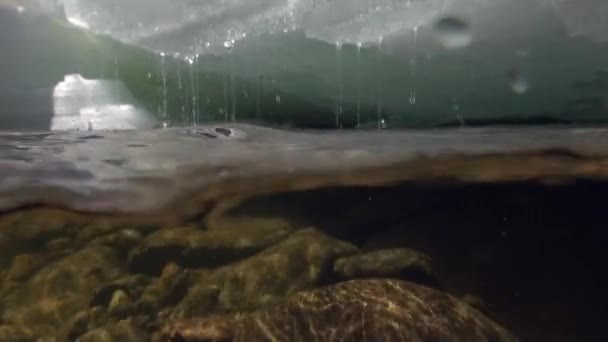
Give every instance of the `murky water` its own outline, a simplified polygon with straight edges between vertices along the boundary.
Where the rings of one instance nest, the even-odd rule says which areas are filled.
[[[605,278],[601,270],[606,261],[603,200],[608,191],[608,164],[602,142],[608,138],[605,127],[571,127],[456,129],[429,131],[376,131],[342,132],[286,131],[240,124],[140,131],[2,134],[0,200],[3,212],[0,218],[0,341],[233,341],[358,340],[541,341],[602,341],[605,312]]]

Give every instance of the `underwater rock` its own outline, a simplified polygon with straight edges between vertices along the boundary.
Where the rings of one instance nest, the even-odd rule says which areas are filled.
[[[63,238],[75,235],[78,231],[85,223],[81,217],[61,211],[46,209],[45,210],[23,211],[4,216],[0,220],[0,230],[12,245],[12,249],[23,252],[36,251],[45,249],[45,245],[50,241],[57,238]]]
[[[130,269],[137,272],[156,275],[168,263],[173,261],[183,266],[195,268],[204,267],[218,267],[245,258],[279,242],[291,233],[290,228],[280,225],[273,225],[249,227],[244,221],[244,225],[229,226],[219,229],[205,231],[194,227],[178,228],[162,230],[152,234],[140,245],[129,253],[128,264]]]
[[[123,290],[128,294],[130,298],[139,298],[147,286],[151,283],[153,278],[142,275],[127,275],[104,285],[95,290],[90,302],[90,307],[99,306],[107,306],[110,302],[115,292],[119,290]]]
[[[238,225],[207,231],[193,238],[190,242],[189,247],[184,250],[182,257],[183,263],[188,266],[195,267],[215,267],[227,264],[253,255],[258,252],[279,242],[284,239],[292,232],[291,227],[278,224],[259,225],[255,224],[248,226],[245,221],[242,226]]]
[[[137,310],[140,313],[153,318],[163,307],[175,305],[184,297],[188,289],[190,273],[182,269],[176,263],[169,263],[164,268],[159,278],[144,289],[136,304]]]
[[[472,294],[466,294],[460,298],[461,301],[466,304],[476,309],[485,314],[486,314],[488,310],[487,305],[483,298],[479,296]]]
[[[45,245],[46,249],[50,252],[56,252],[72,248],[72,239],[63,237],[65,238],[59,238],[48,241]]]
[[[164,229],[151,234],[138,246],[129,252],[127,264],[129,269],[134,272],[142,273],[152,275],[159,275],[164,266],[171,262],[178,262],[181,258],[182,252],[190,246],[190,241],[198,238],[204,233],[201,229],[194,227],[179,227],[181,228]]]
[[[107,329],[101,328],[97,328],[86,333],[78,338],[78,342],[115,342],[115,340]]]
[[[13,342],[36,342],[37,338],[32,331],[24,327],[20,326],[4,325],[0,325],[0,341]]]
[[[137,319],[126,319],[118,322],[106,325],[105,327],[92,329],[78,338],[78,342],[142,342],[149,341],[149,336],[141,327],[141,322],[138,322]]]
[[[14,257],[10,267],[6,275],[11,279],[17,281],[21,281],[25,280],[29,277],[35,272],[44,266],[48,262],[43,255],[21,254]]]
[[[13,324],[29,326],[38,325],[50,326],[54,329],[63,325],[67,322],[77,313],[88,307],[91,296],[100,283],[105,283],[117,278],[123,274],[119,263],[112,249],[100,246],[85,249],[58,260],[43,268],[33,276],[27,282],[4,298],[4,309],[2,313],[2,319]]]
[[[233,230],[240,229],[244,231],[247,230],[262,231],[290,231],[295,229],[294,224],[286,219],[274,217],[270,218],[246,216],[226,216],[221,207],[215,211],[206,218],[206,225],[209,231],[220,230]],[[231,208],[236,205],[230,202],[226,204],[227,208]],[[241,208],[242,211],[248,208]],[[255,208],[253,208],[253,212],[255,212]]]
[[[149,224],[142,224],[135,222],[123,221],[99,218],[83,227],[78,233],[76,237],[76,245],[82,247],[90,242],[102,237],[109,236],[121,231],[128,233],[122,237],[127,237],[134,232],[141,234],[142,236],[160,229],[160,227]]]
[[[214,311],[232,311],[253,310],[281,299],[286,295],[318,286],[331,276],[333,263],[337,258],[355,253],[358,249],[350,244],[330,237],[312,228],[308,228],[295,232],[278,244],[267,249],[254,256],[235,264],[229,265],[213,271],[200,271],[193,278],[191,287],[186,296],[174,311],[173,317],[184,318],[208,314]]]
[[[178,341],[182,342],[205,341],[259,341],[270,340],[279,342],[298,341],[333,341],[338,340],[361,341],[365,340],[380,341],[519,341],[512,334],[479,312],[445,293],[409,282],[386,280],[355,280],[292,295],[280,304],[247,314],[221,316],[168,323],[156,337],[156,341]]]
[[[76,232],[78,228],[84,224],[83,220],[63,211],[43,210],[37,210],[35,211],[21,211],[3,218],[2,223],[2,229],[8,225],[12,226],[12,235],[21,240],[30,242],[43,240],[46,241],[53,237],[58,237],[72,234]]]
[[[334,263],[334,272],[343,279],[366,278],[396,278],[426,284],[431,283],[435,283],[431,260],[428,256],[410,249],[400,248],[398,249],[392,249],[382,250],[340,258]]]
[[[146,342],[151,339],[142,327],[143,321],[137,318],[131,318],[119,321],[119,322],[111,326],[110,330],[112,335],[114,336],[116,342]]]
[[[107,319],[103,307],[99,306],[94,307],[81,311],[76,314],[71,318],[67,327],[67,336],[69,340],[75,340],[79,336],[83,335],[88,331],[96,329],[102,327],[105,323]]]
[[[142,242],[143,238],[141,233],[134,229],[124,229],[114,233],[93,239],[90,243],[90,245],[103,245],[114,248],[122,257],[122,255],[126,256],[130,250],[134,248]]]
[[[108,305],[108,313],[113,316],[123,317],[130,313],[134,308],[132,299],[129,296],[124,290],[118,289],[120,290],[115,291],[109,304]]]

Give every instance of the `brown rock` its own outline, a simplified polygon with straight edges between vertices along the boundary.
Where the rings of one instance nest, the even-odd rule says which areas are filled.
[[[337,258],[355,253],[358,249],[352,245],[332,238],[314,229],[304,229],[294,233],[282,242],[256,255],[236,264],[226,266],[212,272],[198,272],[187,295],[175,311],[175,316],[182,318],[208,314],[213,310],[226,311],[238,311],[255,309],[274,302],[289,294],[319,286],[332,272],[332,265]]]
[[[21,254],[14,257],[10,268],[8,271],[7,275],[10,279],[18,281],[22,281],[28,278],[36,271],[43,267],[46,262],[45,257],[40,255],[26,254]]]
[[[91,297],[100,283],[105,283],[117,278],[123,273],[112,249],[101,246],[88,248],[58,260],[45,267],[38,272],[19,288],[10,293],[4,300],[2,320],[24,326],[45,325],[55,329],[65,324],[77,313],[87,308]]]
[[[160,277],[154,282],[145,288],[136,305],[140,313],[153,317],[160,311],[162,307],[175,305],[181,300],[186,293],[188,287],[190,274],[174,263],[169,263],[164,268]]]
[[[29,329],[24,327],[8,325],[0,325],[0,341],[7,342],[36,342],[37,339],[33,332]]]
[[[123,290],[115,291],[109,304],[108,305],[108,313],[113,316],[123,317],[130,313],[134,309],[133,302],[129,295]]]
[[[272,224],[265,226],[257,226],[249,227],[239,221],[239,225],[225,227],[225,228],[206,231],[193,227],[168,229],[159,231],[151,235],[140,245],[129,253],[128,264],[130,269],[144,273],[158,275],[163,266],[172,261],[186,267],[216,267],[228,264],[250,256],[281,241],[291,233],[291,229],[282,225]]]
[[[315,341],[326,342],[339,340],[356,341],[449,341],[510,342],[518,339],[479,312],[447,294],[409,282],[384,280],[356,280],[293,295],[277,305],[248,314],[210,317],[206,319],[185,321],[168,324],[160,334],[161,340],[186,342],[203,341],[225,341],[242,342],[271,340],[278,342],[301,341]]]
[[[46,249],[51,252],[56,252],[68,249],[73,247],[73,243],[72,239],[64,237],[60,238],[54,239],[46,243]]]
[[[367,278],[392,278],[401,279],[423,283],[433,283],[434,276],[430,257],[410,249],[399,248],[401,249],[390,249],[371,252],[340,258],[334,263],[334,270],[338,276],[344,279]]]

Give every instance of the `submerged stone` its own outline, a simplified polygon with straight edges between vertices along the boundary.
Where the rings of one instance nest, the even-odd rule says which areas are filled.
[[[182,318],[222,311],[238,311],[255,309],[281,299],[290,294],[318,286],[331,277],[333,263],[337,258],[355,253],[358,249],[351,244],[331,238],[315,229],[310,228],[295,232],[282,242],[238,263],[226,266],[213,271],[199,272],[187,294],[175,311],[174,316]]]
[[[80,342],[114,342],[115,340],[107,329],[102,328],[98,328],[90,331],[79,337],[78,340]]]
[[[154,317],[164,306],[172,306],[178,303],[183,297],[187,291],[190,277],[189,273],[181,268],[176,263],[170,263],[163,268],[161,276],[144,289],[136,304],[138,312],[147,316]]]
[[[93,329],[82,335],[78,339],[79,342],[144,342],[149,341],[149,336],[140,326],[140,322],[136,319],[126,319],[116,322],[110,323],[103,327]]]
[[[398,249],[392,249],[382,250],[340,258],[334,263],[334,271],[341,277],[345,279],[364,278],[397,278],[424,283],[435,283],[431,260],[428,256],[410,249],[400,248]]]
[[[34,342],[38,340],[34,333],[29,329],[21,326],[5,325],[0,325],[0,341],[21,342]]]
[[[26,254],[21,254],[14,257],[11,265],[8,271],[7,275],[10,279],[18,281],[22,281],[26,279],[32,275],[36,271],[44,266],[47,261],[44,257],[40,255]]]
[[[108,313],[114,316],[126,316],[129,312],[133,310],[133,302],[129,295],[123,290],[119,290],[115,291],[109,304],[108,305]]]
[[[88,307],[90,299],[99,284],[107,282],[120,276],[122,271],[113,251],[106,247],[99,246],[85,249],[56,261],[43,268],[33,276],[24,284],[7,295],[4,299],[2,317],[4,321],[24,326],[43,325],[56,329],[64,325],[78,312]]]
[[[487,341],[514,342],[519,340],[502,327],[479,312],[447,294],[409,282],[385,280],[355,280],[296,294],[277,305],[247,314],[221,316],[170,323],[157,336],[158,341],[192,342],[197,341],[263,341],[270,340],[278,342],[301,341],[333,341],[338,340],[361,341]]]
[[[166,264],[173,262],[189,267],[218,267],[245,258],[279,242],[291,233],[290,227],[273,224],[258,226],[248,226],[246,221],[236,225],[232,225],[205,231],[195,227],[176,228],[158,231],[147,238],[136,248],[130,252],[128,262],[129,268],[135,271],[150,274],[158,274]]]

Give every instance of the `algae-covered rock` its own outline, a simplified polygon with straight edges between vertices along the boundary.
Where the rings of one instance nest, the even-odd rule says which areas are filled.
[[[11,279],[17,281],[22,281],[30,277],[33,273],[41,268],[45,265],[47,261],[44,255],[25,254],[21,254],[14,257],[10,267],[6,275]]]
[[[333,341],[337,340],[354,341],[447,341],[511,342],[519,340],[503,328],[479,312],[445,293],[409,282],[386,280],[355,280],[292,295],[277,305],[246,314],[218,316],[201,319],[169,323],[157,337],[157,341],[178,341],[183,342],[206,341],[263,341],[270,340],[279,342],[300,341]]]
[[[237,225],[220,229],[207,231],[193,238],[190,242],[188,248],[184,250],[182,259],[184,264],[196,267],[213,267],[227,264],[252,255],[262,250],[279,242],[288,236],[292,232],[291,227],[270,222],[269,225],[254,225],[250,227]]]
[[[3,217],[0,221],[0,231],[8,235],[16,245],[25,250],[35,250],[43,248],[46,243],[55,238],[61,238],[75,235],[86,222],[83,217],[63,211],[47,209],[29,211],[20,211]]]
[[[37,338],[33,332],[29,329],[25,327],[20,326],[6,325],[0,325],[0,341],[7,342],[36,342]]]
[[[102,327],[105,323],[107,319],[104,308],[100,306],[96,306],[79,312],[72,317],[69,322],[65,328],[67,336],[69,340],[75,340],[79,336],[83,335],[88,331],[96,329]]]
[[[147,286],[152,282],[154,278],[143,275],[135,274],[137,275],[129,275],[123,276],[99,287],[94,292],[89,303],[90,307],[99,306],[107,307],[116,291],[121,290],[128,294],[130,298],[139,298],[142,294]]]
[[[115,220],[111,219],[97,218],[96,220],[81,228],[76,236],[75,243],[77,246],[82,247],[99,238],[110,236],[121,231],[125,234],[117,238],[133,236],[135,231],[139,235],[144,236],[159,229],[161,227],[148,223]]]
[[[175,305],[180,301],[187,292],[190,274],[174,263],[169,263],[163,270],[159,278],[144,289],[136,304],[138,312],[149,316],[155,316],[163,307]]]
[[[85,249],[58,260],[46,266],[29,279],[24,285],[10,293],[4,300],[4,306],[1,317],[4,321],[19,325],[30,326],[39,324],[55,329],[64,325],[77,313],[87,308],[92,295],[99,285],[117,278],[123,274],[113,250],[107,247],[97,246]]]
[[[116,342],[146,342],[150,340],[148,333],[142,328],[142,321],[137,318],[129,318],[118,322],[110,327],[111,334],[114,336]]]
[[[89,244],[92,245],[103,245],[114,248],[121,256],[126,256],[131,249],[134,248],[142,242],[143,238],[141,233],[135,229],[123,229],[113,233],[98,237],[92,240]]]
[[[201,229],[194,227],[182,227],[178,228],[163,229],[152,234],[145,239],[142,244],[130,251],[128,258],[128,267],[131,271],[154,275],[158,275],[165,265],[171,262],[178,262],[181,258],[182,252],[190,246],[190,240],[200,237],[203,233]]]
[[[400,248],[401,249],[394,249],[382,250],[340,258],[334,263],[334,270],[337,275],[345,279],[364,278],[399,278],[413,281],[413,280],[427,283],[432,281],[434,277],[431,261],[429,257],[413,250]]]
[[[323,283],[332,272],[332,265],[337,258],[355,253],[358,249],[350,244],[332,238],[312,228],[295,232],[282,242],[238,263],[226,266],[211,272],[198,272],[187,295],[174,312],[175,317],[189,317],[208,314],[212,311],[230,311],[249,310],[273,303],[286,295],[303,290],[310,289]]]
[[[111,334],[108,329],[102,328],[98,328],[93,330],[89,331],[78,338],[78,342],[115,342],[115,340]]]
[[[48,250],[48,244],[53,245],[52,241],[56,240],[69,239],[76,235],[79,230],[85,223],[84,218],[78,215],[58,210],[44,209],[26,210],[12,213],[0,216],[0,267],[5,267],[9,265],[15,255],[26,253],[40,253]]]
[[[250,230],[281,231],[287,230],[290,231],[295,229],[294,223],[282,218],[267,217],[237,216],[215,215],[210,215],[207,218],[206,224],[209,231],[233,229]]]
[[[108,324],[104,327],[92,329],[79,337],[78,342],[145,342],[151,340],[144,329],[142,329],[141,324],[137,319],[127,319]]]
[[[195,227],[176,228],[162,230],[152,234],[140,245],[129,253],[128,264],[130,269],[139,272],[150,274],[158,274],[164,265],[173,261],[183,266],[190,267],[218,267],[245,258],[279,242],[291,233],[291,229],[284,225],[280,225],[270,222],[268,226],[259,225],[250,227],[240,221],[239,225],[229,226],[219,229],[204,231]]]
[[[45,245],[46,249],[50,252],[56,252],[68,249],[73,248],[73,240],[70,238],[65,237],[61,237],[48,241]]]
[[[129,295],[123,290],[119,289],[119,290],[115,291],[108,306],[108,313],[113,316],[122,317],[126,316],[128,314],[133,311],[134,307],[133,302]]]

